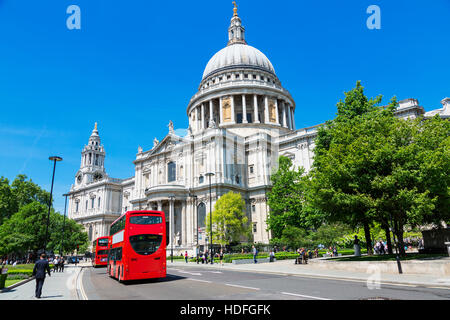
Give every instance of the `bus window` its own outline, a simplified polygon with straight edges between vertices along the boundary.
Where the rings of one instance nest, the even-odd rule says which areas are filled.
[[[129,238],[131,246],[133,249],[137,254],[146,255],[152,254],[156,252],[160,246],[162,241],[162,236],[160,235],[148,234],[144,234],[140,235],[132,236]]]

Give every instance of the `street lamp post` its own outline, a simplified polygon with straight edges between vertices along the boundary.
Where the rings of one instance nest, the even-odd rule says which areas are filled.
[[[214,260],[213,247],[213,239],[212,220],[212,206],[211,187],[211,176],[213,176],[215,174],[211,172],[204,174],[209,177],[209,188],[210,200],[209,198],[210,206],[210,237],[211,255],[211,263],[212,265]]]
[[[47,222],[46,229],[46,233],[44,243],[44,253],[46,253],[46,249],[48,238],[48,231],[50,219],[50,214],[52,202],[52,195],[54,180],[56,164],[57,161],[62,161],[62,158],[58,156],[52,156],[48,159],[54,162],[53,172],[52,179],[51,187],[50,198],[48,208]]]
[[[64,232],[66,215],[67,199],[68,194],[63,194],[64,197],[65,195],[65,200],[64,215],[63,224],[61,240],[60,251],[60,255],[62,258],[63,252],[63,248]]]

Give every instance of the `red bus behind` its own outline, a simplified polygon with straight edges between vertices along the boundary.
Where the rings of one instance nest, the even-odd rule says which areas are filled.
[[[111,224],[110,231],[108,266],[107,273],[120,281],[156,278],[161,278],[166,277],[166,229],[165,216],[164,212],[158,211],[128,211]]]
[[[96,239],[93,243],[93,256],[92,263],[93,267],[102,266],[107,266],[108,250],[109,236],[104,236],[106,237],[100,237]]]

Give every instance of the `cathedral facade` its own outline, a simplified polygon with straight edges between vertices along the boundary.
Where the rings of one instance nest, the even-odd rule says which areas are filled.
[[[269,59],[259,50],[247,44],[244,27],[235,7],[228,31],[228,45],[215,54],[207,64],[197,92],[190,100],[186,112],[190,123],[186,135],[177,135],[170,120],[167,135],[159,142],[155,137],[152,149],[144,151],[140,146],[134,162],[135,175],[127,179],[117,179],[109,177],[104,166],[105,153],[96,124],[88,142],[82,151],[81,164],[69,193],[69,217],[84,225],[91,242],[98,237],[109,235],[109,225],[122,214],[130,210],[163,210],[166,215],[168,238],[167,249],[173,248],[176,255],[187,250],[191,255],[198,246],[202,250],[208,243],[205,230],[205,219],[217,200],[224,194],[230,191],[241,193],[246,205],[246,213],[250,223],[254,242],[268,243],[271,237],[266,222],[269,211],[266,194],[270,189],[270,177],[276,168],[277,160],[280,155],[288,156],[296,167],[302,166],[308,172],[312,165],[314,142],[318,126],[296,129],[294,117],[296,105],[292,96],[282,85]],[[450,117],[450,98],[441,101],[443,107],[426,113],[414,98],[400,101],[396,114],[403,118],[432,115],[438,113],[443,117]]]

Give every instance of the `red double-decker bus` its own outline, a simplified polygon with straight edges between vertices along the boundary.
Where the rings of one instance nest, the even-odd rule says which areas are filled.
[[[166,229],[165,216],[164,212],[158,211],[128,211],[112,223],[110,229],[110,234],[108,264],[107,271],[109,275],[119,280],[119,282],[130,280],[157,278],[166,277]]]
[[[102,266],[107,266],[108,252],[109,235],[104,237],[100,237],[96,239],[93,243],[92,258],[92,263],[93,267]]]

